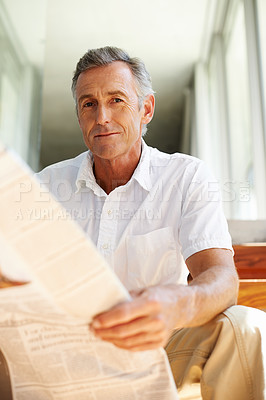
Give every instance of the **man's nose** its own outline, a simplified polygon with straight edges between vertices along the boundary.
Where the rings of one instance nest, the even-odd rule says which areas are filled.
[[[96,119],[97,124],[103,125],[111,121],[111,115],[110,111],[107,106],[99,104],[98,104],[97,108]]]

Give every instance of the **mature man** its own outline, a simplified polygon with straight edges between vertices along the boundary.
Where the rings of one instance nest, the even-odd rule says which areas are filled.
[[[250,320],[250,310],[243,307],[231,307],[237,302],[238,280],[234,265],[230,238],[218,195],[208,189],[208,184],[214,180],[200,160],[181,154],[168,155],[147,146],[141,138],[153,116],[155,101],[149,75],[141,61],[116,48],[107,47],[87,52],[79,61],[73,79],[72,87],[79,123],[88,151],[71,160],[67,160],[51,166],[42,171],[39,176],[88,234],[124,284],[133,294],[133,300],[119,305],[94,318],[91,328],[97,336],[120,347],[134,351],[145,350],[165,345],[177,386],[200,380],[203,399],[264,399],[265,373],[261,348],[262,340],[260,329],[245,323]],[[253,316],[261,325],[265,314],[254,309]],[[186,285],[187,267],[193,279],[190,284]]]

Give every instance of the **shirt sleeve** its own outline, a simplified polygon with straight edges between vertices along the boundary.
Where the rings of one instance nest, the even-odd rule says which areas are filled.
[[[179,236],[182,249],[182,253],[185,260],[193,254],[202,250],[213,248],[225,248],[233,251],[231,238],[228,229],[227,221],[223,212],[220,189],[219,184],[203,162],[198,162],[196,166],[194,165],[192,170],[186,172],[187,175],[182,207],[182,212]]]

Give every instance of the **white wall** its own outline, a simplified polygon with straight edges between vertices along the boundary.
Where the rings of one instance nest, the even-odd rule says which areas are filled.
[[[38,15],[39,19],[36,22],[36,16],[33,11],[37,8],[32,7],[32,0],[26,0],[22,2],[19,0],[13,0],[10,3],[5,0],[0,0],[0,31],[1,35],[0,46],[0,139],[4,144],[12,148],[36,171],[39,166],[40,131],[41,111],[43,52],[44,46],[39,43],[39,46],[33,46],[34,40],[40,40],[38,34],[33,32],[31,28],[31,20],[35,25],[39,23],[39,28],[42,32],[45,24],[45,15]],[[22,11],[31,16],[25,29],[23,34],[21,34],[21,27]],[[43,7],[45,0],[36,2]]]

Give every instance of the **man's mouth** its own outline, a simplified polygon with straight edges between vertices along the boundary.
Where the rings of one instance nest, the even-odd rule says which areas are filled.
[[[94,136],[94,138],[97,138],[106,137],[119,134],[119,132],[107,132],[103,133],[99,133]]]

